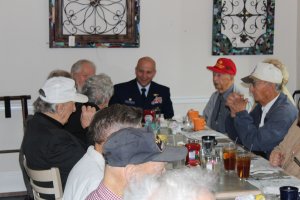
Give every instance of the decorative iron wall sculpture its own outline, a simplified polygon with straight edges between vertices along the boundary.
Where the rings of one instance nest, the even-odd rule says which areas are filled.
[[[140,5],[138,0],[49,0],[49,8],[50,16],[49,20],[50,40],[49,46],[52,48],[83,48],[106,47],[139,47],[139,21],[140,17],[139,12]]]
[[[250,55],[269,54],[273,54],[274,32],[275,0],[214,0],[213,17],[213,30],[212,53],[214,55]]]

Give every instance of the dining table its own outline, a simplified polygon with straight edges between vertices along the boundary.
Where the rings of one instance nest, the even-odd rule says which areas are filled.
[[[244,179],[240,179],[235,171],[228,172],[223,168],[217,172],[211,171],[217,175],[217,182],[214,189],[216,199],[229,200],[242,200],[255,199],[254,197],[261,194],[267,199],[273,200],[280,199],[279,194],[279,187],[284,186],[294,186],[300,188],[300,180],[293,176],[288,175],[280,167],[274,167],[269,164],[269,161],[258,155],[256,155],[250,152],[252,156],[251,157],[250,173],[249,178]],[[175,134],[170,131],[166,132],[168,138],[167,145],[177,146],[186,144],[189,139],[198,140],[201,146],[201,142],[202,136],[214,136],[218,142],[215,148],[220,150],[227,143],[232,142],[227,135],[207,128],[201,131],[185,130],[183,129]],[[186,167],[184,161],[173,163],[170,169],[175,168]],[[237,145],[237,151],[245,150],[245,148],[241,145]],[[210,169],[206,169],[202,166],[196,166],[205,170],[212,170]]]

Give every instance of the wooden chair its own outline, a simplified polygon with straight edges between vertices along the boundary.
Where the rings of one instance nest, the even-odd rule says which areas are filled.
[[[24,200],[34,200],[34,198],[32,188],[30,182],[30,180],[25,169],[23,164],[24,160],[24,159],[23,144],[24,137],[26,132],[27,122],[33,118],[33,115],[28,115],[26,119],[25,120],[23,128],[24,130],[23,140],[22,141],[19,152],[19,161],[20,169],[21,169],[24,182],[27,192],[27,198]]]
[[[62,200],[63,194],[63,193],[60,174],[58,168],[52,168],[48,170],[34,170],[30,169],[27,165],[25,155],[24,157],[23,164],[26,171],[30,179],[30,183],[33,191],[34,199],[37,200],[43,200],[45,199],[40,196],[45,195],[54,195],[55,199],[58,200]],[[50,187],[43,187],[37,184],[38,181],[39,183],[46,182],[51,182],[53,183],[53,187],[49,188]]]

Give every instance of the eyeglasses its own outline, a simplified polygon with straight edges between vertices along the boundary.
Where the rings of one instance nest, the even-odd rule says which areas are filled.
[[[265,83],[265,81],[257,80],[253,80],[250,84],[250,86],[254,87],[258,87],[256,86],[259,85],[261,83]]]

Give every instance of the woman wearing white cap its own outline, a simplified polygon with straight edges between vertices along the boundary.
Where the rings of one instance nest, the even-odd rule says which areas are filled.
[[[34,103],[35,114],[34,114],[33,118],[28,121],[22,147],[27,160],[28,167],[37,170],[50,169],[51,167],[55,167],[59,168],[63,188],[64,188],[69,172],[79,159],[84,155],[85,151],[78,142],[70,133],[63,129],[63,125],[68,121],[70,115],[76,110],[74,102],[87,102],[88,98],[84,95],[76,93],[74,80],[63,77],[54,77],[47,80],[44,85],[39,91],[39,96]]]
[[[281,91],[288,97],[288,99],[295,105],[294,99],[293,98],[291,94],[288,90],[286,86],[286,85],[288,82],[289,78],[289,74],[287,70],[285,65],[280,61],[279,60],[270,58],[263,61],[265,63],[273,64],[276,67],[281,71],[283,79],[282,77]]]

